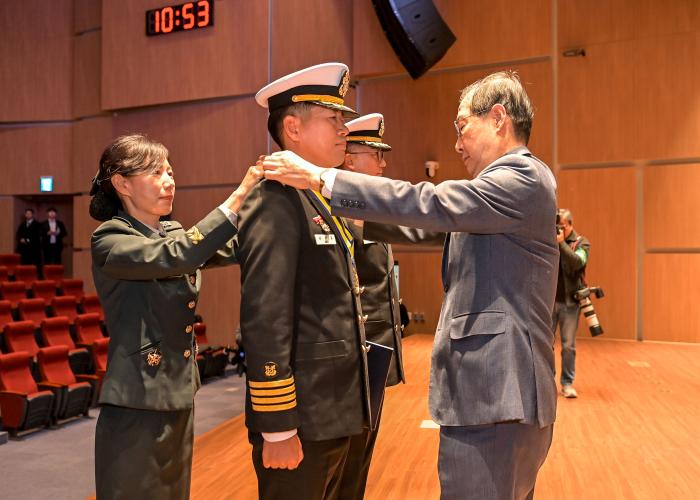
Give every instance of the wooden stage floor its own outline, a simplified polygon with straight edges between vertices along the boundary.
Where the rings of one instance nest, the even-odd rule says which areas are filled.
[[[688,345],[581,339],[578,343],[577,381],[578,399],[566,400],[560,397],[553,444],[538,480],[536,499],[700,499],[700,396],[699,369],[700,345]],[[408,383],[387,390],[383,419],[368,481],[366,500],[426,500],[440,498],[436,464],[439,430],[431,428],[427,405],[427,391],[432,335],[415,335],[405,339],[404,354]],[[192,499],[257,499],[255,479],[242,415],[195,439]]]

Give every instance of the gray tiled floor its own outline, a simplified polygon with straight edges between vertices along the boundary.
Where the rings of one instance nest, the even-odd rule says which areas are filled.
[[[83,418],[63,424],[57,428],[33,433],[0,446],[0,498],[4,500],[37,500],[41,499],[64,500],[83,499],[94,493],[93,449],[95,426],[99,410],[92,409],[90,418]],[[240,378],[230,370],[227,377],[210,379],[198,392],[195,402],[195,435],[202,434],[231,418],[243,412],[245,392],[244,378]]]

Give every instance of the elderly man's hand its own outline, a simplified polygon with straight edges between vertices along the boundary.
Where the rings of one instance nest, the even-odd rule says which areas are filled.
[[[313,165],[296,154],[290,151],[284,150],[262,158],[257,162],[265,169],[265,179],[274,180],[286,185],[299,189],[310,189],[318,191],[320,187],[320,175],[326,169]]]
[[[297,434],[285,440],[277,442],[264,441],[262,455],[263,465],[266,468],[279,469],[287,469],[291,470],[296,469],[304,458],[302,446]]]

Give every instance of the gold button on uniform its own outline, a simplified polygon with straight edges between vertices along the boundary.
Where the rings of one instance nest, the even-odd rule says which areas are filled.
[[[191,351],[190,349],[186,349],[183,354],[185,358],[189,358],[191,355]]]
[[[185,332],[189,334],[190,333],[193,331],[193,326],[191,325],[187,325],[186,329],[185,327]]]
[[[188,303],[188,308],[190,309],[194,309],[196,305],[196,302],[193,300]]]

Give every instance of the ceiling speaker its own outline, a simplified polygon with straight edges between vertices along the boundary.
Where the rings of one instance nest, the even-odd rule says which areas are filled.
[[[421,76],[440,60],[456,40],[455,36],[442,18],[431,0],[372,0],[373,5],[384,32],[393,49],[412,78],[416,79]]]

